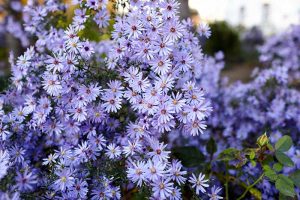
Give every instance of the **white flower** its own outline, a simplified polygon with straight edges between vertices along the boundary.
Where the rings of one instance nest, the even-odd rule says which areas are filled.
[[[121,154],[121,150],[119,146],[117,146],[113,143],[109,144],[107,147],[106,154],[110,159],[114,159],[119,157]]]
[[[137,161],[136,163],[132,163],[132,166],[128,167],[127,173],[127,177],[134,183],[138,183],[136,184],[140,187],[145,179],[145,174],[146,166],[145,162],[141,161]]]
[[[157,181],[156,181],[152,184],[153,188],[152,187],[153,196],[158,199],[166,199],[170,197],[174,188],[173,189],[173,184],[169,179],[163,180],[165,179],[161,179]]]
[[[221,190],[223,188],[221,188],[214,186],[213,186],[211,190],[211,193],[207,195],[210,197],[210,200],[215,200],[222,199],[224,198],[218,195],[218,194]]]
[[[0,150],[0,180],[5,176],[9,167],[9,153],[8,155],[7,151]]]
[[[209,187],[209,185],[205,183],[209,181],[206,178],[205,180],[205,175],[201,173],[200,173],[197,179],[193,173],[192,176],[191,178],[190,176],[189,182],[194,185],[191,186],[196,189],[196,194],[199,195],[199,191],[202,191],[200,192],[204,193],[206,192],[205,187]]]

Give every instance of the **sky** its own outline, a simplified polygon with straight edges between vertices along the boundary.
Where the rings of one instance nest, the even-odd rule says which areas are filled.
[[[268,26],[275,32],[281,31],[287,27],[292,24],[300,24],[300,0],[189,0],[189,4],[190,8],[197,10],[199,14],[201,19],[206,21],[223,20],[227,21],[233,25],[238,25],[241,21],[241,17],[240,11],[241,7],[244,7],[244,18],[243,23],[246,27],[259,26],[264,26],[266,29],[265,22],[265,17],[263,17],[263,5],[267,3],[269,6],[269,15]]]

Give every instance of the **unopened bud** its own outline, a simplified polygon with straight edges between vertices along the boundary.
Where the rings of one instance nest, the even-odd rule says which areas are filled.
[[[264,133],[264,134],[260,136],[257,140],[257,144],[261,147],[265,146],[269,143],[269,139],[266,133]]]

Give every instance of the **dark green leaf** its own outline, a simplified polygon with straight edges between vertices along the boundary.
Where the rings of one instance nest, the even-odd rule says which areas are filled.
[[[233,160],[239,155],[240,151],[234,148],[230,148],[225,150],[219,154],[218,159],[221,160],[228,161]]]
[[[212,155],[217,151],[217,147],[215,142],[213,138],[210,138],[210,139],[207,144],[206,147],[207,152]]]
[[[292,140],[290,136],[284,135],[286,136],[284,136],[278,140],[276,144],[275,145],[275,149],[278,151],[285,152],[289,150],[293,144]]]
[[[283,166],[281,163],[276,163],[273,165],[273,169],[277,172],[280,172],[282,170]]]
[[[290,175],[291,181],[292,179],[294,183],[299,189],[300,187],[300,170],[298,170],[294,172]]]
[[[276,151],[275,154],[276,157],[279,162],[284,165],[290,167],[294,166],[294,164],[292,160],[286,155],[280,151]]]
[[[281,193],[279,193],[279,200],[294,200],[294,198],[287,196]]]
[[[286,196],[293,197],[296,195],[294,188],[294,186],[293,181],[289,178],[283,175],[279,175],[278,178],[275,183],[276,189],[278,189],[280,193],[281,193]]]
[[[265,176],[267,177],[272,181],[276,181],[278,177],[278,176],[275,171],[270,168],[271,169],[265,170]]]
[[[194,167],[198,166],[205,160],[205,156],[201,153],[199,149],[193,146],[186,146],[184,147],[179,147],[173,148],[173,153],[175,157],[181,160],[183,165],[187,167]]]

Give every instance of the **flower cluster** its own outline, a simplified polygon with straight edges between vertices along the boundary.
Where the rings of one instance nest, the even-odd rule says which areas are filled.
[[[256,143],[256,138],[264,131],[270,135],[270,140],[274,143],[285,134],[290,135],[295,143],[295,147],[291,148],[288,153],[290,157],[295,163],[295,167],[286,167],[282,170],[287,174],[300,169],[300,156],[299,141],[300,125],[299,121],[300,111],[299,70],[300,64],[299,63],[300,56],[299,52],[300,42],[300,26],[293,26],[288,31],[272,37],[262,46],[259,49],[262,67],[257,68],[253,71],[252,80],[246,83],[238,82],[229,84],[226,78],[221,78],[220,73],[224,66],[223,56],[222,53],[218,53],[213,57],[208,57],[204,59],[200,75],[196,77],[199,85],[209,90],[205,97],[211,101],[214,109],[213,113],[209,118],[208,123],[207,134],[201,135],[201,139],[196,140],[192,139],[189,143],[193,145],[199,145],[201,151],[208,155],[204,146],[209,136],[213,135],[214,140],[217,141],[218,151],[220,152],[227,148],[232,147],[240,148],[252,146]],[[263,194],[264,198],[269,199],[275,197],[276,189],[266,179],[260,187],[268,187]],[[254,167],[250,165],[244,169],[250,173],[244,173],[243,178],[246,180],[249,175],[254,176],[260,173],[258,166]],[[171,134],[170,138],[175,145],[183,141],[178,132],[173,131],[175,135]]]
[[[0,34],[4,34],[3,35],[7,33],[20,41],[22,46],[26,48],[29,44],[29,40],[28,35],[25,31],[23,26],[22,25],[23,20],[24,20],[28,19],[27,18],[25,13],[23,17],[22,15],[22,11],[23,7],[22,2],[17,0],[13,0],[11,1],[4,1],[0,3],[0,10],[3,14],[2,18],[0,22]]]
[[[211,188],[211,194],[206,193],[208,179],[202,174],[187,178],[188,173],[179,161],[175,159],[164,139],[165,134],[176,129],[189,136],[196,136],[203,133],[206,127],[205,120],[213,109],[205,98],[205,91],[197,86],[195,74],[200,75],[199,66],[203,65],[203,56],[198,36],[210,37],[209,26],[203,25],[199,29],[200,35],[192,32],[193,27],[190,20],[181,22],[177,16],[179,4],[175,0],[151,1],[132,1],[128,4],[115,2],[116,7],[127,7],[121,14],[108,10],[110,1],[82,0],[74,1],[76,8],[71,22],[63,29],[57,19],[69,7],[63,3],[50,0],[43,5],[38,5],[31,1],[23,8],[28,17],[25,23],[25,30],[34,36],[37,42],[16,59],[11,53],[10,60],[12,71],[12,86],[1,96],[0,121],[0,177],[10,183],[3,186],[6,190],[1,196],[42,197],[52,199],[118,199],[133,187],[146,188],[153,199],[181,199],[181,186],[189,182],[197,194],[212,199],[221,199],[220,193],[221,189],[215,186]],[[94,31],[99,35],[111,35],[111,40],[91,41],[85,37],[85,32]]]

